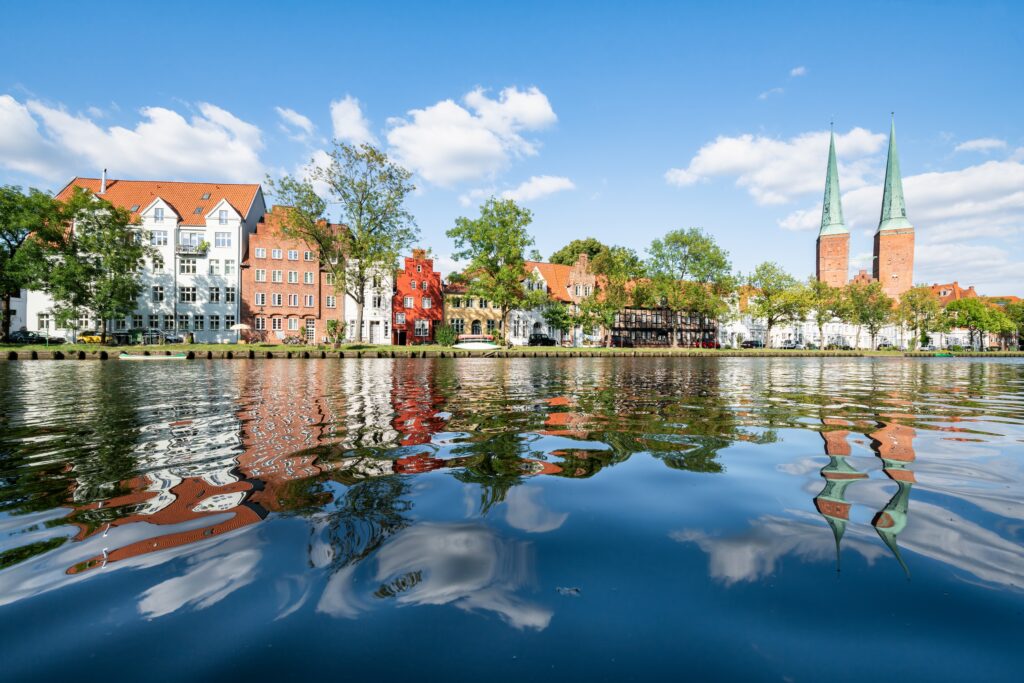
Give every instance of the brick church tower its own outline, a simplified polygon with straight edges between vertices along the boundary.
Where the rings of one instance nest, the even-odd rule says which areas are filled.
[[[913,287],[914,245],[914,229],[907,218],[895,137],[894,119],[891,127],[882,205],[879,225],[874,237],[873,278],[879,282],[887,295],[898,300],[902,294]]]
[[[816,276],[818,280],[837,288],[845,286],[848,278],[850,233],[844,222],[841,201],[834,138],[834,132],[830,138],[830,142],[821,225],[817,242]]]

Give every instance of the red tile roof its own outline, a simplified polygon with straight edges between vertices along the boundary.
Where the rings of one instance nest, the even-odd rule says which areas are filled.
[[[564,302],[571,303],[572,299],[569,295],[569,279],[572,267],[565,265],[531,261],[525,261],[525,268],[528,274],[532,274],[535,268],[546,282],[550,293],[556,300]]]
[[[260,184],[227,184],[192,182],[108,180],[106,191],[101,197],[115,205],[130,210],[137,207],[132,213],[134,218],[158,197],[167,203],[181,217],[183,226],[206,226],[206,215],[224,198],[242,217],[246,216],[260,189]],[[80,187],[95,193],[99,192],[101,180],[97,178],[86,178],[76,177],[58,193],[56,198],[64,202],[71,197],[75,187]],[[201,208],[200,214],[195,214],[195,208]],[[207,199],[201,198],[207,193],[211,196]]]
[[[955,301],[968,298],[977,298],[978,296],[973,286],[966,289],[960,287],[957,281],[947,284],[935,284],[931,286],[932,292],[936,295],[943,306]]]

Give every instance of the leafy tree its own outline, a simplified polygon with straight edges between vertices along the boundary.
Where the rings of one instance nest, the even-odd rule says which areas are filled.
[[[1024,336],[1024,302],[1011,302],[1005,305],[1004,311],[1006,315],[1016,328],[1017,336],[1016,340],[1018,348],[1020,347],[1020,338]]]
[[[413,216],[405,207],[407,196],[415,190],[409,171],[391,161],[385,153],[368,144],[356,146],[336,141],[325,165],[313,166],[307,178],[284,177],[277,181],[267,180],[270,193],[289,209],[283,232],[318,248],[321,264],[333,275],[336,290],[344,292],[356,302],[355,341],[363,341],[363,318],[368,287],[375,279],[393,271],[399,255],[416,241],[418,233]],[[314,183],[323,184],[332,203],[339,204],[343,227],[330,224],[324,217],[327,203],[314,191]]]
[[[578,259],[579,254],[586,253],[591,260],[608,247],[595,238],[587,238],[574,240],[554,253],[550,259],[551,263],[566,265],[574,265]]]
[[[860,325],[867,329],[871,340],[871,348],[874,349],[877,335],[881,328],[893,320],[894,310],[894,301],[886,295],[879,282],[874,281],[866,284],[858,283],[850,283],[846,289],[847,303],[852,322],[858,326],[856,345],[859,345]]]
[[[940,301],[929,286],[916,286],[902,295],[896,312],[899,322],[913,331],[910,346],[911,350],[916,349],[918,342],[925,343],[932,332],[941,331],[944,327],[945,319]]]
[[[751,300],[750,309],[754,316],[765,319],[767,327],[766,347],[771,348],[771,332],[775,326],[798,320],[802,314],[802,303],[799,297],[794,295],[799,282],[774,262],[764,262],[757,266],[754,272],[748,279],[748,284],[756,290]]]
[[[551,300],[547,304],[542,310],[542,316],[549,328],[561,332],[564,336],[573,326],[573,318],[572,314],[563,302]]]
[[[815,277],[810,277],[805,290],[807,311],[814,314],[816,326],[817,326],[820,346],[823,350],[826,345],[824,334],[824,325],[834,318],[842,318],[845,310],[845,303],[841,290]]]
[[[32,240],[33,261],[46,266],[33,270],[33,284],[39,286],[53,298],[55,317],[59,324],[69,326],[85,313],[99,322],[101,338],[105,342],[108,320],[126,317],[135,310],[142,288],[140,273],[147,259],[159,262],[159,252],[149,245],[149,237],[134,227],[129,210],[115,206],[78,187],[67,203],[60,207],[61,224],[73,227],[48,241]]]
[[[438,326],[435,331],[435,339],[436,343],[442,346],[453,346],[457,339],[457,334],[454,328],[451,325],[445,324],[444,325]]]
[[[614,325],[617,313],[632,304],[633,298],[629,288],[632,282],[644,276],[644,264],[634,250],[623,247],[613,246],[597,255],[591,265],[591,269],[597,277],[597,285],[589,296],[580,301],[577,321],[585,330],[602,329],[604,333],[604,346],[611,346],[611,330]]]
[[[698,228],[671,231],[662,239],[655,239],[648,250],[650,257],[647,263],[647,271],[651,278],[650,293],[655,300],[670,311],[671,335],[671,346],[677,346],[680,314],[684,312],[699,314],[702,319],[716,318],[727,310],[725,296],[732,290],[728,253],[717,245],[712,237]]]
[[[526,228],[532,222],[532,214],[528,209],[518,206],[512,199],[499,199],[491,197],[480,208],[480,217],[472,219],[463,217],[457,218],[455,226],[446,232],[455,243],[456,251],[452,258],[469,261],[463,275],[469,295],[485,299],[501,311],[500,330],[504,336],[508,314],[512,309],[537,307],[546,297],[546,293],[524,287],[525,269],[524,251],[535,243]]]
[[[952,327],[964,328],[968,330],[971,347],[976,348],[975,336],[977,332],[983,334],[987,331],[994,331],[992,327],[998,327],[999,321],[993,318],[994,309],[978,298],[967,298],[954,301],[948,304],[945,309],[947,323]]]
[[[51,240],[58,229],[57,204],[49,195],[34,188],[24,195],[20,187],[2,186],[0,190],[0,296],[2,300],[0,337],[5,338],[11,333],[11,296],[28,284],[32,277],[32,270],[39,267],[45,268],[44,264],[32,261],[39,258],[40,252],[29,245],[25,248],[30,235],[34,233],[44,242]]]

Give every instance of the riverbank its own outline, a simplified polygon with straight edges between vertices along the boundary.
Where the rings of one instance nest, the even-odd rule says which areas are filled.
[[[489,357],[512,358],[555,357],[703,357],[982,357],[987,358],[1010,357],[1024,357],[1024,352],[941,352],[784,350],[780,349],[611,348],[597,347],[566,348],[562,347],[517,347],[484,351],[469,351],[434,345],[408,347],[360,344],[350,344],[339,347],[260,344],[189,344],[122,347],[79,344],[46,347],[36,346],[0,346],[0,359],[10,361],[35,360],[114,360],[122,353],[158,357],[184,354],[187,359],[292,358],[314,359],[343,358],[472,358]]]

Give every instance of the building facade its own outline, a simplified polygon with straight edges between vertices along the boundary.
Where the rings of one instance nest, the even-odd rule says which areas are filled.
[[[110,180],[103,178],[75,178],[56,195],[56,200],[67,201],[78,187],[129,211],[160,257],[146,264],[141,276],[142,289],[135,312],[125,318],[108,321],[108,331],[114,332],[157,328],[206,343],[235,341],[237,333],[229,329],[241,319],[240,267],[249,239],[266,210],[261,185],[181,182]],[[74,329],[56,329],[52,299],[44,292],[29,292],[25,322],[30,330],[46,330],[70,337],[77,331],[99,328],[99,321],[82,318]]]
[[[362,329],[362,342],[384,345],[391,344],[392,303],[394,292],[394,268],[381,268],[372,274],[365,284]],[[357,340],[357,301],[347,290],[344,303],[346,316],[345,337],[350,343]]]
[[[392,303],[393,320],[392,329],[392,343],[398,345],[407,345],[434,342],[436,327],[444,322],[444,307],[441,274],[433,269],[433,258],[428,258],[425,249],[415,249],[411,257],[404,258],[404,267],[396,272],[394,293]]]
[[[240,320],[251,327],[242,335],[251,340],[279,340],[289,337],[300,337],[308,343],[327,342],[327,320],[344,321],[344,298],[339,296],[334,287],[333,276],[322,267],[318,252],[312,245],[285,235],[283,230],[287,216],[286,207],[274,207],[257,226],[249,241],[241,272],[242,307]]]
[[[456,334],[486,334],[495,336],[499,335],[501,324],[501,311],[491,305],[488,300],[472,296],[468,292],[467,287],[461,283],[448,283],[443,286],[444,306],[444,315],[448,324],[452,326]]]

